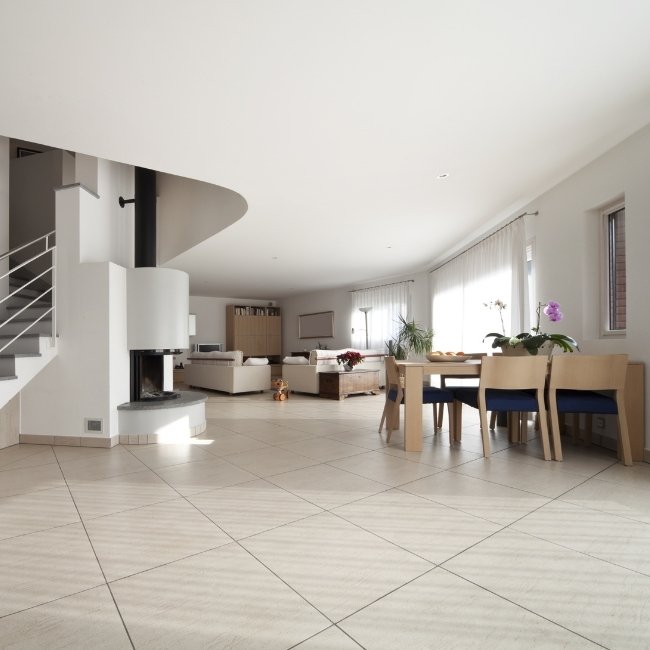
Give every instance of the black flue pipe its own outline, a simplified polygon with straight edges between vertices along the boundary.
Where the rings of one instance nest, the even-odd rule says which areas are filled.
[[[157,267],[156,244],[156,171],[144,168],[135,167],[135,256],[134,263],[135,267]]]

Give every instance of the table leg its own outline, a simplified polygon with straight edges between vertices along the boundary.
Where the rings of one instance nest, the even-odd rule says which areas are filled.
[[[416,366],[406,366],[404,374],[405,401],[404,412],[404,444],[405,451],[422,451],[422,397],[423,371],[422,367]]]

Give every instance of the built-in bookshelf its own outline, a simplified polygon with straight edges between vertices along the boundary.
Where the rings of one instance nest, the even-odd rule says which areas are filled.
[[[282,340],[281,325],[281,311],[279,307],[268,306],[228,305],[226,309],[226,341],[228,350],[242,350],[245,357],[254,356],[263,356],[272,357],[281,355]]]

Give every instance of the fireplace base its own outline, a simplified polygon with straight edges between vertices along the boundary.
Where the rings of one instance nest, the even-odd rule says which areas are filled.
[[[205,405],[207,398],[204,394],[196,391],[181,391],[176,399],[159,401],[153,400],[130,402],[118,406],[118,417],[119,439],[120,444],[145,444],[182,442],[202,433],[206,428]]]

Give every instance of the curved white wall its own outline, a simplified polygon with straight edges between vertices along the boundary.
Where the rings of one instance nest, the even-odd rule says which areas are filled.
[[[189,305],[189,276],[184,272],[172,269],[147,267],[127,269],[127,298],[128,348],[132,350],[161,349],[185,349],[189,347],[188,325]]]

